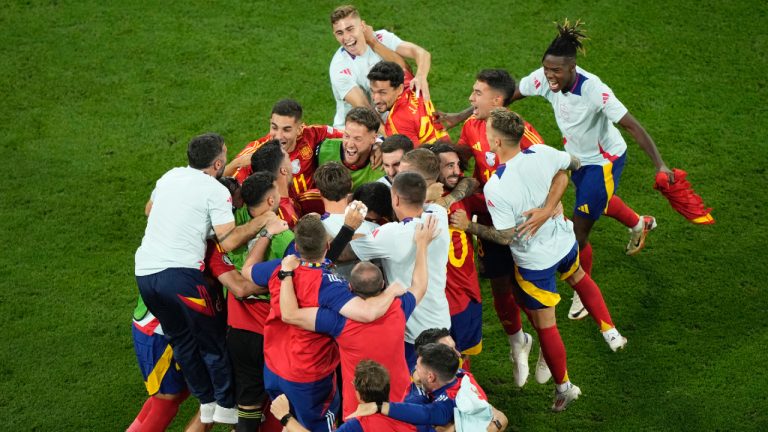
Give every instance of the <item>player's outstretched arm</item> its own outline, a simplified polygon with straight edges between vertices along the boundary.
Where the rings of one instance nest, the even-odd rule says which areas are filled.
[[[293,283],[293,277],[289,275],[285,277],[281,282],[279,303],[282,321],[288,324],[294,325],[309,331],[315,331],[315,325],[318,307],[306,308],[299,308]],[[282,271],[294,271],[300,264],[299,258],[293,255],[288,255],[282,259],[281,268]]]
[[[249,281],[253,281],[252,270],[253,266],[262,262],[271,241],[267,236],[260,236],[256,241],[249,251],[245,261],[241,270],[241,274]],[[275,217],[264,227],[268,233],[274,236],[288,229],[287,223],[278,218],[273,212],[267,212]]]
[[[435,217],[426,217],[423,224],[416,225],[414,236],[414,241],[416,244],[416,257],[411,284],[408,290],[414,295],[417,304],[421,301],[426,292],[428,284],[427,250],[430,243],[437,236],[437,221]]]
[[[396,49],[396,53],[401,55],[406,58],[410,58],[415,60],[417,68],[416,74],[410,83],[411,89],[418,95],[423,95],[425,101],[430,100],[430,96],[429,87],[427,79],[431,66],[431,54],[423,48],[410,42],[404,41]]]
[[[441,122],[446,129],[450,129],[463,122],[469,118],[472,115],[474,108],[471,106],[458,113],[447,113],[438,111],[435,115],[435,120]]]
[[[670,177],[670,183],[674,182],[674,175],[664,162],[655,143],[651,137],[639,122],[628,112],[620,119],[619,123],[627,132],[631,134],[637,143],[650,158],[654,164],[657,171],[667,173]]]
[[[219,245],[227,252],[234,250],[252,238],[269,222],[277,218],[277,215],[271,212],[269,212],[252,219],[247,223],[236,227],[234,221],[227,224],[217,225],[213,227]]]
[[[268,288],[257,285],[250,280],[245,278],[241,273],[235,270],[232,270],[223,274],[218,277],[219,281],[238,299],[242,299],[252,295],[259,295],[268,293]]]
[[[503,230],[497,230],[492,227],[470,221],[464,210],[457,210],[450,215],[450,225],[486,240],[503,245],[509,245],[514,241],[516,234],[516,227]]]
[[[396,63],[404,70],[410,70],[410,67],[400,54],[392,50],[380,42],[376,36],[371,26],[362,21],[363,30],[366,43],[373,51],[381,57],[383,61],[388,61]]]
[[[251,158],[253,154],[253,151],[251,151],[237,157],[227,164],[223,173],[223,176],[230,177],[234,175],[238,169],[247,166],[251,166]]]
[[[528,219],[517,227],[519,236],[533,237],[541,226],[550,218],[554,216],[564,194],[569,182],[567,173],[561,169],[555,175],[552,180],[551,186],[544,205],[542,208],[531,209],[521,214]],[[580,165],[578,158],[573,157],[569,169],[577,169]]]
[[[516,88],[511,100],[511,102],[525,98],[526,96],[521,93],[518,85]]]
[[[356,297],[349,301],[340,309],[339,313],[346,318],[363,323],[369,323],[383,316],[390,307],[396,296],[402,294],[402,287],[398,287],[397,284],[392,284],[379,295],[365,299]]]

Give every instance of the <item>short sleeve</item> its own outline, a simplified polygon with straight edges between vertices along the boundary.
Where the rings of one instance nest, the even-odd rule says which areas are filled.
[[[255,284],[263,287],[267,287],[270,279],[272,275],[277,268],[281,263],[281,259],[274,259],[276,260],[267,261],[259,263],[253,266],[251,270],[251,278]]]
[[[567,152],[556,149],[546,145],[537,145],[531,147],[545,157],[543,158],[548,167],[554,172],[561,170],[565,170],[569,167],[571,160],[571,155]]]
[[[524,96],[532,96],[534,95],[543,96],[548,89],[546,78],[544,75],[543,68],[539,68],[527,76],[521,79],[519,83],[519,91]]]
[[[315,322],[315,332],[327,334],[333,337],[339,336],[343,330],[346,324],[346,319],[342,315],[327,308],[322,307],[318,309]]]
[[[617,124],[628,112],[627,108],[622,104],[614,94],[611,88],[598,79],[590,79],[585,84],[585,95],[592,106],[603,112],[610,121]]]
[[[337,54],[333,59],[330,66],[329,73],[332,90],[335,98],[342,101],[351,89],[358,86],[352,74],[351,66],[342,61],[342,56],[347,55],[343,53],[337,52]]]
[[[228,190],[216,180],[211,179],[216,183],[211,189],[208,204],[209,213],[212,226],[217,226],[235,222],[232,210],[232,199]]]
[[[515,214],[510,205],[504,205],[504,202],[501,196],[491,192],[486,184],[486,203],[493,222],[494,227],[498,230],[503,230],[515,227],[517,224]]]
[[[399,298],[401,303],[400,306],[405,316],[406,320],[408,320],[413,312],[416,306],[416,298],[411,292],[407,292]]]
[[[335,312],[339,312],[347,303],[355,297],[350,290],[349,285],[346,281],[332,273],[323,273],[321,285],[318,296],[318,300],[319,306],[327,308]]]
[[[398,247],[398,242],[402,240],[402,225],[398,223],[390,223],[373,230],[370,234],[350,242],[350,246],[360,260],[364,261],[368,261],[379,258],[390,258],[392,251]]]
[[[396,50],[399,45],[403,42],[398,36],[393,33],[386,30],[379,30],[375,32],[377,38],[383,45],[392,50]]]
[[[217,278],[222,275],[236,269],[226,253],[223,253],[219,246],[215,242],[209,241],[207,243],[207,260],[206,264],[210,269],[212,275]]]

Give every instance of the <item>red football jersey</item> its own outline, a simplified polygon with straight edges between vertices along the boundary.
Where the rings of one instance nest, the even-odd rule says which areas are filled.
[[[451,140],[441,123],[434,121],[435,110],[431,101],[425,101],[422,94],[418,97],[408,86],[408,79],[402,94],[398,97],[390,111],[384,126],[385,136],[390,136],[396,134],[401,134],[410,138],[416,148],[425,143],[431,144],[440,139]]]
[[[388,370],[390,375],[390,400],[394,402],[402,401],[402,389],[407,388],[411,380],[407,364],[405,360],[404,337],[406,318],[403,312],[399,297],[391,305],[387,312],[380,318],[370,323],[361,323],[347,319],[343,330],[336,338],[341,354],[342,377],[344,381],[343,392],[343,413],[344,417],[354,412],[358,404],[353,385],[345,385],[354,379],[356,365],[362,360],[368,359],[378,362]]]
[[[355,419],[359,422],[361,427],[364,432],[376,432],[380,431],[397,432],[405,432],[416,431],[416,427],[413,425],[399,421],[383,415],[384,414],[374,414],[374,415],[358,417]]]
[[[298,221],[298,217],[296,207],[294,202],[291,197],[281,197],[278,209],[278,214],[279,218],[285,221],[288,225],[289,229],[293,229]]]
[[[341,138],[344,133],[330,126],[318,125],[303,125],[303,129],[298,136],[295,149],[289,155],[291,162],[293,178],[293,183],[289,190],[290,198],[297,199],[309,189],[314,188],[313,176],[317,166],[316,158],[314,157],[317,146],[327,138]],[[236,157],[253,153],[273,137],[268,135],[248,144]],[[237,169],[235,177],[240,184],[252,173],[250,165]]]
[[[480,120],[473,116],[464,123],[458,143],[460,145],[465,145],[471,148],[475,161],[475,169],[474,176],[483,186],[495,171],[499,163],[498,157],[490,149],[486,134],[486,120]],[[543,140],[539,134],[531,124],[525,121],[525,130],[520,142],[520,147],[524,150],[534,144],[544,144]]]
[[[449,312],[452,316],[464,311],[471,299],[481,303],[481,295],[479,281],[474,259],[474,249],[471,236],[464,231],[453,227],[448,227],[451,238],[449,245],[449,259],[447,264],[446,295],[449,306]],[[469,219],[474,214],[482,212],[485,205],[483,195],[475,194],[460,201],[453,203],[449,210],[448,215],[458,210],[465,210]],[[447,190],[444,195],[448,194]]]

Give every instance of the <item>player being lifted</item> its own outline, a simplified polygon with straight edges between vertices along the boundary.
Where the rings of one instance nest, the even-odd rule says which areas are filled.
[[[573,217],[575,231],[581,250],[580,257],[583,268],[591,274],[592,251],[587,241],[594,222],[605,212],[630,227],[631,237],[626,249],[626,254],[633,255],[644,247],[646,234],[657,226],[653,216],[640,216],[614,195],[618,187],[626,159],[627,145],[614,123],[621,125],[650,157],[658,171],[672,175],[661,156],[652,138],[600,78],[576,66],[577,50],[583,50],[582,43],[585,35],[578,21],[572,25],[566,19],[563,24],[558,26],[558,34],[544,53],[542,67],[521,80],[512,100],[520,99],[526,96],[543,96],[552,104],[557,123],[563,135],[565,150],[581,160],[583,167],[573,172],[572,179],[576,187],[576,200]]]

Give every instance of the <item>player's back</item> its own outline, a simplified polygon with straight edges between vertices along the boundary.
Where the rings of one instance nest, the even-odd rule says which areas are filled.
[[[406,321],[401,299],[397,297],[383,316],[371,323],[361,323],[351,320],[347,320],[343,330],[336,338],[341,354],[342,375],[346,383],[353,379],[355,368],[360,361],[367,359],[375,361],[381,364],[390,372],[390,400],[394,402],[402,401],[403,394],[402,389],[407,387],[411,379],[405,359],[404,344],[404,336]],[[344,386],[344,402],[343,413],[345,417],[353,412],[358,407],[353,386]],[[407,306],[411,311],[415,300],[411,295],[409,301],[411,306]]]
[[[265,343],[264,352],[266,365],[281,378],[296,382],[313,382],[324,378],[333,372],[339,360],[338,349],[330,336],[305,330],[295,326],[283,323],[280,313],[279,299],[281,282],[276,276],[277,268],[269,280],[270,300],[271,309],[264,328]],[[299,307],[318,307],[320,291],[328,278],[324,269],[301,266],[294,271],[293,283]]]

